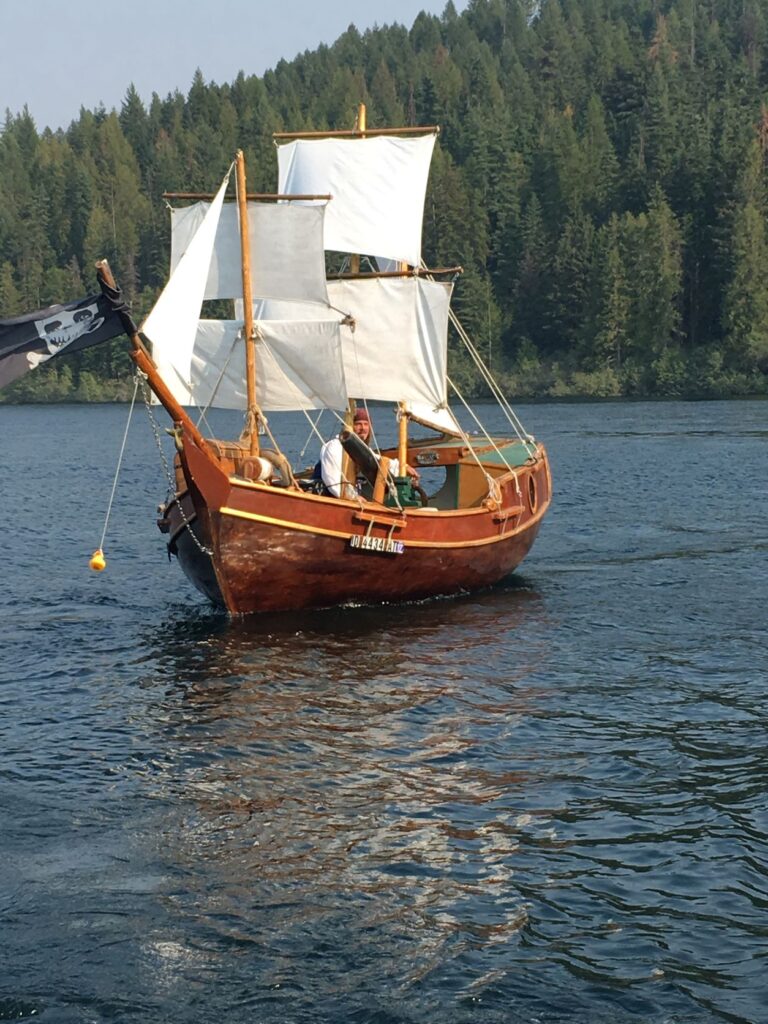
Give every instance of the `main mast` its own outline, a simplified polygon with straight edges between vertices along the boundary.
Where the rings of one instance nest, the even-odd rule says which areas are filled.
[[[400,247],[393,242],[393,233],[385,230],[377,223],[378,234],[370,240],[381,242],[381,248],[366,249],[361,225],[366,212],[361,208],[361,196],[371,207],[372,223],[377,219],[372,215],[382,211],[376,205],[373,190],[364,188],[355,193],[352,206],[356,214],[351,219],[354,226],[351,231],[340,230],[334,222],[335,238],[353,244],[332,246],[330,248],[348,252],[348,270],[327,276],[334,279],[348,279],[388,277],[419,277],[424,271],[420,262],[420,249],[411,238]],[[365,104],[358,107],[356,122],[352,129],[347,131],[289,132],[274,133],[274,139],[291,143],[295,140],[358,140],[375,139],[380,136],[403,137],[438,133],[438,126],[430,126],[382,129],[368,129]],[[406,395],[409,386],[405,382],[400,389],[402,399],[398,404],[398,442],[397,446],[401,476],[405,476],[409,443],[409,420],[411,414]],[[412,179],[415,184],[426,189],[426,180],[421,181],[420,170],[414,171],[415,164],[404,165],[402,157],[390,165],[389,182],[398,186],[402,190]],[[373,269],[370,274],[361,271],[361,253],[368,252],[387,259],[387,246],[392,246],[392,255],[400,259],[396,269]],[[330,157],[323,155],[321,165],[326,179],[318,174],[312,161],[308,161],[311,172],[306,180],[336,182],[342,177],[342,169],[331,164]],[[390,203],[397,200],[397,188],[383,191]],[[429,272],[429,276],[446,273],[455,273],[461,268],[447,268]],[[355,171],[366,172],[366,158],[361,159],[359,168],[354,162],[355,158],[351,158]],[[291,181],[292,174],[287,165],[283,168],[282,182]],[[346,425],[349,430],[349,415],[354,409],[354,401],[350,400]],[[400,216],[400,209],[393,207],[392,217]],[[399,373],[396,380],[405,380],[404,374]],[[303,181],[301,175],[296,175],[296,182]],[[328,191],[337,192],[337,188],[329,187]],[[339,187],[338,192],[345,196],[343,188]],[[418,168],[423,168],[423,159]]]
[[[366,131],[367,117],[365,104],[359,103],[356,128],[360,138],[366,138]],[[350,272],[355,275],[360,274],[361,260],[359,252],[351,255],[350,264]]]
[[[253,314],[253,293],[252,289],[246,181],[244,153],[239,149],[236,155],[236,179],[240,234],[242,273],[244,316],[244,333],[246,364],[246,391],[247,399],[246,422],[243,437],[248,441],[250,454],[259,455],[258,425],[261,414],[256,397],[256,360],[255,353],[256,335]]]
[[[352,459],[345,448],[342,458],[342,480],[350,481],[354,475]],[[358,109],[357,123],[355,127],[361,137],[365,137],[366,125],[366,104],[360,103]],[[356,405],[356,401],[350,397],[348,403],[344,424],[344,429],[352,432]],[[360,274],[361,261],[359,253],[352,253],[350,261],[350,273],[355,276]]]

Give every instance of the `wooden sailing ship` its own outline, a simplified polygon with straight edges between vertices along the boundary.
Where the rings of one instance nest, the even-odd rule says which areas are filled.
[[[366,131],[363,107],[355,131],[276,135],[280,183],[276,196],[248,196],[241,152],[215,196],[180,196],[197,201],[172,212],[172,267],[168,284],[133,341],[133,357],[175,425],[175,489],[163,507],[159,524],[189,580],[211,601],[233,613],[291,610],[363,602],[392,602],[458,593],[492,585],[513,571],[530,550],[551,499],[551,479],[545,448],[524,432],[509,406],[498,396],[511,428],[507,437],[464,432],[448,403],[447,337],[451,313],[452,273],[426,270],[421,258],[421,224],[435,128]],[[342,497],[319,493],[310,470],[292,467],[269,430],[268,413],[287,410],[335,410],[346,450]],[[397,446],[373,456],[349,431],[355,402],[391,402],[399,421]],[[246,416],[240,440],[205,438],[186,410],[186,406],[241,408]],[[391,474],[389,466],[442,469],[442,484],[429,494],[414,488],[412,476]],[[233,319],[201,320],[204,300],[233,300]],[[327,274],[329,253],[348,254],[340,273]],[[231,169],[235,169],[236,202],[225,202]],[[372,487],[357,486],[358,470],[367,470]],[[415,438],[413,423],[431,432]]]

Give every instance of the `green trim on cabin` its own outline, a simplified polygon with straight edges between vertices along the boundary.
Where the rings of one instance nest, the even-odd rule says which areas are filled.
[[[493,439],[499,450],[490,449],[478,454],[477,458],[483,465],[503,466],[505,462],[511,467],[521,467],[527,463],[531,455],[531,447],[518,440],[498,439]],[[472,448],[489,448],[487,439],[472,438]],[[476,464],[476,458],[470,454],[460,460],[460,464],[471,463]]]

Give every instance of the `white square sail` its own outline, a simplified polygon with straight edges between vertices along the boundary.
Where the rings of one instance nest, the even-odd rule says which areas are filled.
[[[256,367],[256,401],[264,412],[328,408],[343,409],[347,403],[347,390],[342,368],[338,318],[334,321],[258,321],[256,325],[258,337],[255,345]],[[246,407],[246,372],[242,322],[201,320],[191,358],[188,398],[200,407],[211,405],[217,408],[242,409]],[[179,380],[179,389],[185,389]]]
[[[390,136],[350,139],[329,138],[296,140],[278,146],[279,192],[295,194],[330,194],[325,221],[325,250],[364,254],[420,266],[423,212],[430,163],[435,141],[434,133],[412,137]]]
[[[327,303],[323,241],[324,207],[280,203],[248,202],[248,216],[252,289],[255,297],[296,300]],[[204,296],[206,300],[243,298],[242,272],[238,210],[234,204],[225,204],[222,210],[215,237]],[[172,229],[171,274],[175,269],[205,217],[210,203],[199,202],[189,206],[171,209]]]
[[[447,345],[448,316],[452,285],[414,277],[333,280],[328,285],[330,299],[335,307],[351,315],[355,322],[354,332],[348,325],[341,328],[344,371],[350,395],[372,399],[417,402],[432,409],[444,407],[446,403]]]

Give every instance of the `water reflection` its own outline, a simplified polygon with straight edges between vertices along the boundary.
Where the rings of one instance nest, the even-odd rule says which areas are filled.
[[[503,584],[479,595],[399,605],[350,607],[289,614],[251,616],[232,618],[203,607],[186,609],[163,627],[154,627],[139,639],[152,673],[141,675],[141,685],[153,686],[163,679],[186,689],[208,688],[212,681],[226,679],[234,686],[249,678],[264,683],[321,678],[331,682],[354,681],[358,676],[389,673],[401,677],[437,662],[450,669],[444,653],[451,650],[460,660],[490,642],[500,648],[519,633],[537,633],[537,621],[544,614],[541,596],[523,577],[512,577]]]
[[[259,948],[264,976],[297,985],[308,969],[296,970],[296,952],[331,935],[351,948],[350,970],[361,984],[367,969],[354,955],[375,933],[378,958],[406,990],[475,947],[514,941],[527,920],[527,903],[514,884],[514,864],[522,829],[531,830],[532,816],[519,814],[519,793],[531,784],[531,770],[509,765],[515,730],[537,700],[525,677],[547,654],[537,639],[543,609],[538,593],[520,580],[486,594],[407,607],[346,609],[297,617],[187,620],[154,635],[154,664],[171,684],[150,708],[162,752],[146,774],[146,784],[156,801],[183,801],[179,825],[165,837],[165,855],[190,879],[193,897],[173,896],[174,910],[183,916],[193,912],[214,943],[245,942]],[[311,969],[314,985],[327,983]]]

